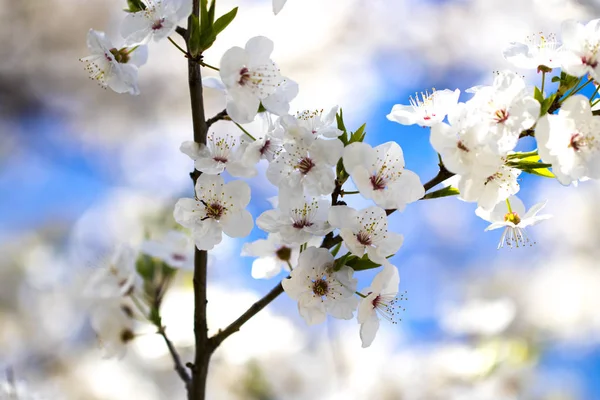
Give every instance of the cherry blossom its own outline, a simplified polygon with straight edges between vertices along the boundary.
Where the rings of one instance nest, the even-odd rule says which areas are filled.
[[[190,141],[183,142],[179,150],[189,156],[194,162],[195,169],[201,172],[212,175],[221,173],[226,170],[231,175],[235,177],[251,177],[255,176],[257,172],[253,165],[246,163],[243,157],[248,143],[236,137],[226,134],[216,134],[212,133],[207,136],[207,143],[206,145]]]
[[[402,150],[396,142],[388,142],[373,148],[365,143],[357,142],[345,147],[343,155],[343,164],[361,194],[367,199],[371,199],[379,206],[387,209],[392,208],[402,211],[407,204],[419,200],[424,194],[424,189],[417,174],[404,168],[404,159]]]
[[[461,175],[458,180],[458,188],[460,192],[459,198],[468,202],[477,202],[478,206],[486,210],[490,210],[510,196],[516,194],[520,188],[517,179],[522,171],[515,168],[511,168],[504,165],[504,158],[490,156],[486,160],[486,164],[479,164],[478,169],[467,175]]]
[[[490,212],[478,207],[475,213],[483,219],[491,223],[485,230],[486,231],[504,228],[498,247],[498,250],[505,245],[512,247],[521,247],[536,244],[529,239],[525,229],[553,216],[547,214],[543,215],[537,215],[545,206],[546,202],[536,203],[527,213],[523,203],[517,196],[510,196],[506,201],[498,204]]]
[[[289,102],[297,93],[297,86],[294,81],[286,85],[287,79],[281,76],[278,68],[270,58],[274,46],[272,41],[265,37],[259,36],[250,39],[244,48],[234,47],[226,51],[221,59],[220,66],[220,76],[227,93],[227,111],[230,118],[239,123],[249,123],[254,119],[261,103],[268,110],[273,109],[274,114],[289,110]],[[279,87],[284,88],[278,92]]]
[[[363,289],[361,292],[363,296],[358,307],[357,320],[360,325],[360,336],[363,348],[369,347],[372,343],[379,328],[379,316],[395,324],[398,311],[396,310],[398,302],[404,298],[397,299],[400,280],[397,268],[388,262],[386,262],[382,270],[374,277],[370,287]]]
[[[460,94],[460,90],[452,91],[448,89],[437,91],[434,88],[431,93],[427,92],[421,93],[409,98],[409,105],[402,105],[398,104],[394,105],[391,111],[387,116],[387,120],[397,122],[403,125],[411,125],[416,124],[423,127],[429,127],[438,123],[442,122],[446,115],[457,105]]]
[[[178,268],[190,270],[193,269],[193,249],[190,245],[190,239],[188,235],[180,231],[171,230],[160,240],[148,240],[143,243],[140,249],[142,253],[159,259],[163,261],[168,265],[174,268]]]
[[[547,115],[539,120],[536,130],[536,137],[539,147],[538,151],[543,162],[552,164],[552,170],[560,183],[564,185],[568,185],[579,180],[586,178],[600,179],[600,117],[593,116],[588,99],[581,95],[574,95],[565,100],[557,115]]]
[[[544,35],[542,31],[538,33],[528,36],[524,42],[511,42],[503,51],[503,55],[505,59],[518,68],[531,69],[536,69],[540,66],[544,66],[550,68],[555,68],[560,67],[561,63],[562,51],[561,45],[554,34]]]
[[[278,187],[283,192],[291,192],[298,195],[305,193],[312,196],[327,195],[332,193],[335,187],[335,174],[333,168],[342,156],[343,148],[343,143],[337,140],[314,139],[305,135],[299,140],[282,144],[285,151],[279,153],[278,157],[271,162],[267,168],[266,175],[270,182]],[[307,132],[305,128],[301,129]]]
[[[238,180],[229,182],[225,184],[223,178],[219,175],[202,174],[198,179],[195,186],[196,199],[186,198],[179,199],[175,206],[174,215],[175,220],[184,227],[191,229],[196,246],[200,250],[210,250],[222,241],[222,232],[231,237],[246,237],[254,226],[251,214],[245,208],[250,200],[250,189],[247,183]]]
[[[282,116],[280,120],[281,125],[288,131],[297,126],[304,128],[314,136],[315,138],[321,136],[327,138],[336,138],[343,134],[343,132],[332,125],[336,122],[336,115],[340,107],[334,106],[327,114],[323,115],[323,110],[314,111],[306,110],[301,112],[297,112],[295,116],[289,115]]]
[[[179,22],[187,18],[192,12],[193,0],[143,0],[146,6],[146,9],[133,13],[129,13],[125,18],[121,27],[121,33],[127,44],[131,45],[145,43],[152,39],[156,42],[166,38],[174,32]]]
[[[90,323],[97,335],[99,343],[105,353],[105,357],[113,357],[122,358],[126,352],[126,345],[135,339],[134,328],[134,315],[132,307],[129,304],[119,300],[113,300],[100,303],[92,309],[90,316]]]
[[[340,236],[342,237],[347,248],[354,254],[361,257],[367,252],[370,260],[379,263],[384,263],[387,257],[396,253],[402,245],[403,241],[403,236],[394,232],[388,231],[387,220],[387,216],[385,210],[375,205],[359,211],[347,206],[333,206],[329,211],[329,223],[334,227],[340,229]]]
[[[564,21],[562,25],[563,57],[561,57],[563,71],[572,76],[581,77],[589,73],[596,80],[600,80],[600,59],[598,53],[600,49],[600,19],[595,19],[584,25],[573,20]]]
[[[259,216],[256,221],[257,225],[264,231],[272,233],[279,233],[283,242],[291,244],[302,244],[307,242],[314,236],[323,236],[333,230],[327,221],[327,219],[330,203],[327,198],[321,197],[305,198],[304,196],[293,196],[289,198],[280,199],[279,208],[266,211]]]
[[[147,46],[116,49],[104,33],[90,29],[87,38],[87,46],[91,55],[80,59],[85,65],[91,79],[96,80],[100,86],[107,88],[107,87],[118,93],[128,93],[136,96],[140,93],[137,82],[138,76],[138,67],[142,66],[147,61]]]
[[[282,281],[282,285],[285,291],[293,300],[298,301],[298,309],[300,314],[305,320],[307,324],[312,325],[324,322],[328,314],[336,318],[349,320],[353,318],[353,314],[358,304],[358,300],[354,295],[358,281],[352,277],[354,271],[346,266],[341,267],[338,272],[333,270],[334,258],[327,249],[309,247],[299,255],[298,266],[291,271],[290,278]]]

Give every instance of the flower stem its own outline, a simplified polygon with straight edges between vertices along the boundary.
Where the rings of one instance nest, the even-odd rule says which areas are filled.
[[[178,49],[185,55],[187,56],[188,54],[188,52],[181,47],[170,37],[168,37],[168,40]]]
[[[600,83],[596,88],[592,95],[590,97],[590,104],[592,104],[594,97],[595,96],[597,95],[600,89]],[[596,100],[594,103],[595,103],[598,101]]]
[[[545,81],[546,73],[543,69],[542,71],[542,75],[541,90],[542,96],[544,95]]]
[[[346,195],[358,194],[361,192],[359,191],[342,191],[341,193],[341,197],[344,197]]]
[[[366,296],[361,293],[357,291],[355,291],[355,295],[356,294],[361,297],[364,298],[368,297]]]
[[[250,133],[239,124],[237,122],[233,121],[236,126],[249,137],[253,140],[256,140]]]
[[[220,69],[204,62],[202,61],[199,62],[201,66],[206,67],[212,69],[216,71],[220,71]]]
[[[291,272],[293,269],[291,262],[288,260],[286,261],[288,266]]]

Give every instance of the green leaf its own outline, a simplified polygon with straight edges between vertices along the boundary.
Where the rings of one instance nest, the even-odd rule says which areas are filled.
[[[359,271],[377,268],[382,265],[377,263],[376,263],[368,259],[367,254],[361,258],[354,256],[354,258],[347,261],[345,265],[350,266],[354,271]]]
[[[364,140],[366,134],[365,130],[366,126],[365,122],[359,129],[350,135],[350,138],[349,143],[360,142]]]
[[[220,17],[214,22],[213,31],[215,35],[215,36],[222,32],[234,19],[237,15],[238,7],[235,7],[229,12],[225,14]]]
[[[140,0],[127,0],[128,9],[124,10],[131,13],[133,13],[138,12],[146,9],[146,5]]]
[[[553,83],[561,81],[561,78],[558,76],[553,76],[551,80]]]
[[[154,273],[154,262],[153,258],[147,255],[143,254],[137,258],[136,263],[136,270],[141,277],[144,281],[153,279]]]
[[[551,164],[541,163],[536,161],[520,160],[517,162],[507,162],[507,166],[514,168],[521,169],[521,170],[532,169],[547,168],[552,166]]]
[[[209,31],[210,31],[211,25],[212,25],[210,21],[209,21],[207,0],[200,0],[200,27],[202,32]]]
[[[208,10],[208,16],[209,26],[213,27],[215,12],[215,7],[216,1],[214,0],[212,0],[210,6]]]
[[[335,260],[334,263],[333,270],[335,271],[339,271],[343,266],[348,265],[348,263],[352,260],[358,258],[349,252],[348,251],[345,255]]]
[[[515,159],[528,159],[531,157],[538,156],[537,160],[539,160],[539,156],[537,150],[538,149],[528,152],[518,152],[511,154],[508,155],[507,158],[509,161]]]
[[[555,175],[547,168],[538,168],[534,169],[529,169],[523,170],[523,172],[548,178],[555,178]]]
[[[460,191],[458,189],[451,186],[448,186],[443,188],[427,194],[422,198],[425,199],[431,199],[445,197],[459,195]]]
[[[543,104],[544,100],[543,94],[539,88],[537,87],[535,87],[534,92],[534,98],[541,104]]]
[[[547,114],[550,108],[554,102],[557,97],[558,93],[553,93],[541,103],[540,114],[540,116]]]
[[[343,120],[343,112],[341,107],[339,111],[336,115],[337,128],[343,132],[343,134],[339,136],[339,138],[345,146],[349,143],[348,133]]]
[[[336,245],[335,245],[333,249],[331,251],[332,256],[335,257],[336,257],[341,247],[342,243],[341,241]]]
[[[201,43],[201,38],[199,22],[198,17],[192,14],[191,17],[191,23],[189,35],[189,41],[188,46],[190,54],[194,57],[198,56],[202,52]]]

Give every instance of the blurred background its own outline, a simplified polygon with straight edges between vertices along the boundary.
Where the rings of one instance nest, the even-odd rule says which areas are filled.
[[[0,313],[0,370],[12,371],[19,388],[43,399],[183,399],[184,393],[162,339],[150,329],[136,338],[123,359],[104,359],[83,307],[77,302],[77,278],[92,268],[98,251],[120,241],[139,243],[146,234],[159,236],[174,225],[171,215],[176,198],[191,196],[190,161],[177,150],[182,140],[192,140],[185,59],[169,42],[151,43],[149,63],[140,69],[140,96],[119,95],[90,81],[79,58],[87,55],[86,36],[88,29],[104,30],[117,43],[125,0],[0,0]],[[520,195],[527,207],[548,198],[547,212],[555,216],[529,231],[537,244],[527,248],[495,250],[501,231],[482,232],[488,224],[474,215],[475,205],[449,198],[415,203],[391,217],[391,228],[405,236],[405,243],[393,260],[401,272],[401,289],[409,292],[401,324],[384,324],[371,348],[361,349],[357,321],[332,320],[309,329],[297,314],[296,305],[284,294],[222,345],[214,356],[209,377],[210,399],[408,399],[543,400],[600,399],[600,232],[599,185],[593,181],[565,189],[553,180],[522,175]],[[216,66],[224,50],[261,34],[275,40],[274,61],[301,87],[291,111],[342,106],[348,128],[353,130],[367,121],[367,142],[376,145],[393,139],[403,147],[408,168],[417,172],[424,183],[437,173],[437,157],[430,147],[428,129],[401,126],[385,119],[393,104],[407,104],[409,95],[428,89],[462,89],[492,82],[494,71],[510,67],[500,55],[505,44],[539,31],[560,33],[560,22],[568,17],[586,21],[600,16],[600,2],[593,0],[293,0],[274,18],[270,0],[218,0],[217,14],[239,5],[238,17],[205,55],[205,61]],[[243,241],[226,239],[210,256],[209,324],[212,332],[227,325],[282,278],[256,282],[250,275],[252,259],[238,257]],[[163,318],[169,334],[186,361],[193,357],[191,274],[182,271],[164,301]],[[277,192],[261,177],[250,180],[253,196],[250,209],[255,217],[270,207],[267,199]],[[206,89],[208,117],[225,107],[220,93]],[[219,122],[214,129],[238,134],[231,123]],[[359,273],[359,287],[367,286],[374,273]],[[258,134],[265,128],[259,119],[247,129]],[[256,227],[249,240],[266,237]],[[525,74],[532,85],[537,83],[536,74]],[[352,198],[351,204],[361,206],[368,203]]]

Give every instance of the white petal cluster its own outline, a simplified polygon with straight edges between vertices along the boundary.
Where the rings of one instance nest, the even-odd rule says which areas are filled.
[[[104,88],[109,88],[117,93],[128,93],[134,95],[139,95],[138,80],[138,68],[147,62],[147,46],[140,46],[118,49],[114,46],[104,33],[90,29],[87,36],[87,46],[91,55],[81,59],[92,80],[97,81],[100,86]]]
[[[183,232],[179,231],[171,230],[160,240],[148,240],[142,243],[140,250],[143,253],[161,260],[171,267],[176,268],[189,270],[193,270],[193,261],[194,255],[189,236]]]
[[[214,175],[202,174],[196,182],[195,189],[196,198],[185,198],[179,199],[175,206],[174,213],[174,219],[183,226],[191,230],[196,247],[200,250],[210,250],[222,241],[222,233],[232,237],[244,237],[248,235],[254,226],[252,216],[245,208],[250,200],[250,187],[244,181],[233,181],[226,183],[220,175]]]
[[[512,42],[504,49],[503,54],[506,60],[518,68],[529,69],[536,69],[540,66],[544,66],[550,68],[556,68],[561,66],[563,53],[561,43],[557,40],[556,35],[552,34],[544,35],[543,31],[538,33],[528,36],[524,42]]]
[[[394,142],[388,142],[373,148],[365,143],[357,142],[344,147],[343,162],[345,169],[350,175],[354,183],[363,197],[373,200],[378,206],[388,209],[395,209],[402,211],[407,204],[419,200],[424,194],[424,189],[417,174],[405,168],[403,152],[400,146]]]
[[[458,187],[462,199],[471,202],[477,202],[479,207],[489,210],[520,190],[517,179],[521,171],[506,165],[507,156],[515,147],[522,132],[534,127],[540,114],[540,104],[530,94],[522,77],[513,72],[505,71],[497,74],[492,85],[478,87],[471,99],[465,103],[459,103],[448,116],[448,122],[432,125],[430,141],[433,148],[439,153],[446,168],[458,176]]]
[[[294,300],[298,302],[298,309],[300,314],[309,325],[321,323],[325,321],[327,314],[335,318],[348,320],[353,318],[354,312],[358,305],[358,299],[355,295],[357,280],[352,277],[354,271],[345,265],[337,271],[334,270],[334,259],[327,249],[310,247],[300,254],[298,265],[291,273],[290,278],[282,281],[282,285],[286,293]]]
[[[394,105],[391,111],[387,116],[387,119],[404,125],[412,125],[416,124],[423,127],[429,127],[435,124],[442,122],[448,113],[455,107],[458,102],[460,90],[451,91],[447,89],[440,91],[433,89],[432,93],[427,92],[418,94],[409,98],[409,105],[402,105],[398,104]]]
[[[551,218],[551,215],[537,215],[545,207],[546,202],[535,204],[527,213],[523,203],[517,196],[510,196],[506,201],[498,204],[491,211],[487,211],[481,208],[476,209],[476,214],[483,219],[491,223],[485,230],[486,231],[504,228],[498,247],[502,248],[505,244],[510,247],[519,247],[536,244],[531,241],[525,231],[525,228],[536,224],[543,220]]]
[[[157,42],[166,38],[174,32],[179,22],[189,17],[192,12],[193,0],[143,0],[146,7],[144,10],[133,13],[129,13],[125,18],[121,27],[121,33],[128,45],[146,43],[152,39]]]
[[[562,29],[563,53],[561,59],[562,68],[567,74],[578,77],[582,77],[589,73],[595,80],[600,80],[600,19],[595,19],[584,25],[573,20],[563,21]]]
[[[282,76],[277,66],[270,58],[274,45],[272,41],[265,37],[259,36],[250,39],[246,44],[245,48],[234,47],[226,51],[220,61],[220,77],[226,92],[227,105],[226,107],[229,117],[237,123],[248,123],[253,121],[261,104],[269,111],[277,115],[286,114],[289,110],[289,102],[298,94],[298,87],[296,83]]]

